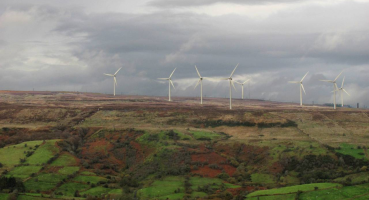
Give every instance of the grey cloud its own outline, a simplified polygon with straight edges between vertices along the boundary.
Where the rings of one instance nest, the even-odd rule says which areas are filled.
[[[41,90],[78,90],[94,92],[112,93],[112,80],[102,73],[112,73],[123,66],[118,75],[117,94],[167,95],[168,85],[157,81],[158,77],[167,77],[176,66],[178,68],[173,77],[177,90],[173,91],[174,96],[198,96],[199,92],[193,89],[196,81],[188,81],[197,76],[193,65],[197,65],[202,75],[206,77],[227,77],[238,62],[240,65],[235,74],[235,79],[253,78],[250,86],[245,87],[246,94],[250,92],[252,98],[299,102],[298,86],[286,83],[291,80],[299,80],[308,70],[310,72],[304,83],[307,94],[304,98],[304,102],[318,102],[323,103],[332,101],[331,85],[319,82],[320,79],[332,79],[343,69],[347,69],[345,73],[348,89],[353,91],[352,97],[347,98],[347,102],[353,104],[357,102],[369,104],[366,98],[368,89],[369,41],[365,20],[356,23],[355,19],[364,19],[368,5],[344,4],[339,8],[329,9],[315,8],[314,16],[310,16],[306,10],[296,13],[278,13],[267,19],[259,21],[236,15],[231,16],[213,17],[191,13],[177,13],[162,11],[144,14],[108,13],[86,13],[77,9],[56,8],[51,6],[23,7],[18,10],[14,6],[11,10],[32,14],[37,21],[28,23],[30,29],[19,26],[19,32],[12,32],[16,40],[3,37],[0,43],[0,84],[3,89],[14,89],[29,90],[33,88]],[[204,92],[205,96],[228,97],[229,85],[225,82],[214,82],[204,81]],[[344,6],[350,13],[339,17],[342,26],[332,25],[333,19],[327,17],[338,12]],[[311,17],[319,20],[319,24],[311,23]],[[239,88],[234,97],[239,98],[241,93]],[[37,27],[42,27],[42,31],[36,31]],[[354,10],[356,17],[351,16]],[[343,30],[337,31],[341,26]]]
[[[303,0],[294,1],[292,0],[280,0],[276,1],[270,0],[231,0],[227,1],[221,0],[153,0],[148,3],[148,5],[152,6],[168,8],[173,7],[192,7],[201,6],[212,5],[218,3],[230,3],[234,4],[253,5],[267,4],[286,3],[295,3]]]

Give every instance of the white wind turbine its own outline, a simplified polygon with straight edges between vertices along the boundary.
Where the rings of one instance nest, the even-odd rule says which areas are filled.
[[[159,78],[157,79],[164,80],[168,80],[169,84],[169,101],[171,101],[171,84],[175,90],[175,88],[174,85],[171,79],[171,78],[174,73],[176,69],[177,68],[175,68],[169,77],[170,78]]]
[[[200,83],[201,91],[201,104],[203,104],[203,96],[202,98],[203,94],[203,90],[202,89],[203,87],[202,80],[205,78],[201,76],[195,64],[195,68],[199,77],[199,80],[194,88],[195,89]]]
[[[298,83],[300,86],[300,106],[302,106],[302,90],[303,90],[306,96],[306,93],[303,85],[303,81],[305,77],[306,77],[309,72],[307,72],[301,80],[302,81],[289,81],[289,83]]]
[[[344,76],[342,83],[341,88],[338,88],[337,91],[340,91],[341,101],[341,106],[342,108],[344,104],[343,101],[343,92],[344,92],[348,95],[350,96],[350,94],[343,88],[344,84],[345,77]]]
[[[240,85],[242,86],[242,99],[244,99],[244,84],[248,82],[250,80],[247,80],[242,83],[237,81],[235,81],[235,82]]]
[[[238,63],[232,72],[230,76],[231,77],[226,78],[222,78],[219,80],[229,80],[230,84],[230,109],[232,109],[232,85],[236,91],[236,89],[234,85],[232,77],[235,71],[239,64]]]
[[[332,83],[333,83],[334,87],[334,91],[333,89],[334,95],[334,109],[336,109],[336,90],[338,90],[338,87],[336,83],[337,80],[342,73],[344,71],[340,71],[342,72],[333,80],[319,80],[322,81]]]
[[[116,75],[122,67],[120,68],[113,74],[108,74],[104,73],[104,75],[110,76],[114,77],[114,84],[113,82],[114,88],[114,97],[115,95],[115,86],[117,85],[116,76]]]

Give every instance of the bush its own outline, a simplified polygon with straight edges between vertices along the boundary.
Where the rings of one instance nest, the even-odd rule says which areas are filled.
[[[16,190],[20,192],[24,192],[25,191],[25,187],[22,181],[19,181],[17,180],[13,177],[1,177],[0,180],[0,188],[3,189],[7,189],[12,190],[10,191]]]
[[[210,163],[209,168],[214,169],[216,169],[219,170],[223,168],[216,164],[211,164]]]

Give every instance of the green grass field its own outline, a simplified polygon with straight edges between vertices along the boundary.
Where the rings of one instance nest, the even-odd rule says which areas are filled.
[[[138,142],[146,144],[152,142],[156,142],[162,140],[169,140],[174,139],[169,137],[171,136],[168,136],[168,131],[162,131],[159,133],[149,133],[147,132],[141,136],[137,139]],[[177,133],[178,139],[179,140],[191,140],[192,138],[188,135],[182,133],[176,130],[173,131],[176,133]],[[154,137],[154,141],[153,139]]]
[[[276,182],[272,179],[274,178],[272,175],[266,174],[255,173],[251,175],[251,178],[252,182],[256,183],[271,184]]]
[[[81,175],[76,177],[72,180],[78,182],[87,183],[96,184],[101,181],[106,181],[107,179],[102,177],[94,176],[81,176]]]
[[[88,171],[83,171],[79,174],[89,176],[96,176],[96,174],[92,172]]]
[[[101,196],[103,194],[107,194],[113,189],[107,188],[103,188],[105,187],[97,186],[99,187],[95,187],[83,192],[80,192],[81,195],[85,195],[84,194],[88,195],[97,196]]]
[[[58,172],[60,174],[66,175],[70,175],[74,173],[79,171],[80,168],[78,167],[65,167],[61,168]]]
[[[190,132],[196,140],[214,140],[222,138],[222,136],[216,133],[201,131],[190,131]]]
[[[173,195],[175,190],[180,189],[181,194],[184,190],[184,178],[182,177],[167,177],[162,180],[158,180],[153,182],[150,187],[143,188],[138,191],[139,196],[146,198],[166,197],[169,198],[168,195]]]
[[[122,194],[122,189],[112,189],[111,192],[110,190],[108,194],[115,194],[119,195]]]
[[[57,183],[63,180],[64,179],[68,178],[67,177],[66,175],[52,174],[41,174],[35,178],[39,179],[38,180],[38,181],[43,182],[53,183]]]
[[[296,194],[287,194],[285,195],[280,195],[270,196],[266,196],[252,197],[246,199],[248,200],[295,200]]]
[[[219,188],[219,187],[224,181],[220,179],[214,178],[209,178],[195,177],[191,177],[190,179],[191,189],[196,190],[199,188],[197,187],[202,187],[206,185],[212,185],[213,188]],[[241,186],[231,184],[229,183],[224,183],[226,188],[238,188]]]
[[[0,199],[4,199],[4,200],[8,198],[9,194],[0,193]]]
[[[185,194],[186,193],[177,193],[173,194],[162,196],[155,198],[156,199],[164,200],[171,199],[175,200],[176,199],[183,199]]]
[[[341,184],[333,183],[315,183],[313,184],[308,184],[292,186],[288,187],[284,187],[275,189],[265,190],[260,190],[252,193],[246,196],[248,197],[263,196],[263,195],[268,196],[266,195],[284,194],[295,193],[298,191],[304,191],[302,192],[310,191],[314,191],[314,187],[318,187],[318,189],[324,189],[338,187],[342,187],[342,185]]]
[[[31,191],[35,193],[37,193],[38,189],[40,191],[47,191],[53,189],[56,185],[56,183],[42,182],[37,181],[33,178],[25,182],[24,183],[26,190],[27,191]]]
[[[331,188],[333,189],[315,191],[303,193],[301,194],[299,199],[304,200],[327,200],[348,199],[359,199],[355,197],[357,196],[364,196],[364,197],[362,198],[367,199],[367,198],[368,197],[364,198],[366,196],[369,195],[369,189],[368,185],[364,186],[363,186],[357,185],[359,186],[349,186],[341,188]]]
[[[192,192],[191,197],[194,198],[200,198],[208,196],[209,195],[203,192]]]
[[[341,144],[340,145],[341,150],[336,150],[336,152],[341,153],[343,154],[352,156],[359,159],[363,159],[367,160],[366,156],[365,158],[364,150],[362,149],[358,149],[357,146],[351,144],[343,143]]]
[[[78,164],[75,157],[72,155],[68,153],[66,153],[61,155],[50,165],[53,166],[73,166]]]
[[[163,179],[164,180],[159,180],[155,181],[148,187],[143,188],[139,190],[138,194],[143,198],[147,198],[170,199],[179,199],[183,198],[184,194],[184,181],[185,181],[184,177],[176,176],[170,176]],[[211,178],[191,177],[189,181],[191,185],[191,189],[193,190],[192,197],[204,197],[208,195],[207,193],[195,191],[200,187],[202,187],[206,185],[210,185],[215,190],[219,189],[221,185],[224,181],[220,179],[215,178]],[[223,183],[226,188],[237,188],[241,186],[239,186],[227,183]],[[179,192],[176,193],[174,192],[179,189]]]
[[[12,145],[4,147],[0,149],[0,160],[3,165],[3,169],[10,169],[14,167],[14,165],[19,164],[20,164],[20,159],[26,158],[24,151],[29,151],[35,147],[37,145],[41,145],[42,143],[42,141],[27,141],[29,142],[24,142],[16,145]],[[27,144],[27,147],[25,147],[25,144]]]
[[[351,183],[356,184],[360,183],[364,181],[368,181],[369,179],[369,172],[362,172],[362,173],[347,175],[345,177],[341,177],[333,180],[336,182],[341,183],[342,183],[346,182],[347,178],[350,178],[351,179]]]
[[[72,198],[77,190],[80,192],[88,189],[91,186],[79,183],[66,183],[59,187],[55,192],[58,193],[62,192],[64,196],[72,196]]]
[[[24,179],[28,178],[31,174],[36,173],[43,167],[41,166],[20,166],[15,168],[7,174],[8,177],[11,176],[18,178]]]
[[[59,150],[55,145],[55,142],[59,140],[47,140],[45,144],[41,145],[34,153],[33,155],[28,158],[27,159],[25,163],[27,163],[33,165],[47,163],[47,161],[55,155]]]

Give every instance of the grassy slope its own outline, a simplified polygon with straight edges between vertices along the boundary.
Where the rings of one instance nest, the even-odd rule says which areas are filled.
[[[47,163],[47,161],[55,155],[60,150],[55,146],[55,142],[59,140],[48,140],[48,141],[37,149],[33,155],[29,157],[26,161],[26,164],[31,164],[33,165]]]
[[[18,178],[24,179],[28,178],[31,174],[36,173],[43,167],[41,166],[21,166],[14,168],[12,171],[7,174],[7,176],[12,176]]]
[[[79,171],[80,167],[64,167],[58,171],[59,174],[68,175],[70,175],[74,173]]]
[[[5,166],[3,168],[9,169],[13,167],[15,165],[20,163],[20,159],[26,158],[24,151],[30,151],[30,148],[32,148],[37,145],[41,145],[42,143],[42,141],[27,141],[29,142],[25,142],[15,145],[6,146],[6,147],[0,149],[0,159],[1,163]],[[27,144],[27,147],[25,147],[25,144]]]
[[[358,199],[354,197],[357,196],[365,196],[369,195],[369,189],[368,184],[363,184],[365,185],[349,186],[341,188],[336,188],[325,190],[316,191],[308,192],[301,194],[300,197],[301,200],[310,200],[314,199],[325,200],[348,199]],[[367,198],[368,197],[364,198],[367,199]]]
[[[316,183],[312,184],[308,184],[293,186],[280,188],[267,190],[262,190],[254,192],[246,196],[248,197],[261,196],[265,195],[269,195],[284,194],[295,193],[298,191],[313,191],[315,187],[318,187],[320,189],[324,189],[336,187],[342,187],[342,185],[341,184],[331,183]]]
[[[357,146],[351,144],[343,143],[339,145],[341,149],[335,151],[343,154],[352,156],[358,159],[363,159],[367,160],[366,155],[365,157],[364,150],[362,149],[358,149]]]
[[[78,190],[79,192],[87,190],[89,187],[89,185],[82,184],[78,183],[75,183],[71,182],[73,183],[68,183],[64,184],[57,189],[56,192],[56,193],[60,193],[61,192],[66,196],[74,196],[75,192]]]
[[[76,161],[75,157],[72,155],[68,153],[65,153],[61,155],[50,165],[53,166],[73,166],[79,164]]]

